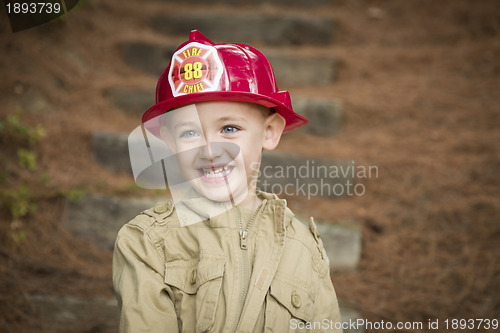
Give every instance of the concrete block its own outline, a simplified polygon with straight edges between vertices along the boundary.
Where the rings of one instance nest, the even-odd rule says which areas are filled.
[[[309,7],[307,8],[315,7],[324,6],[332,4],[332,0],[216,0],[210,2],[210,5],[214,5],[241,6],[251,6],[262,5],[283,6],[290,7],[288,6],[299,7]],[[173,3],[180,4],[184,3],[193,4],[207,4],[206,0],[154,0],[169,3]]]
[[[279,195],[296,195],[303,196],[309,199],[316,196],[320,196],[333,198],[345,196],[356,196],[355,171],[356,165],[351,161],[331,160],[312,158],[276,151],[265,151],[262,159],[258,189],[268,192],[273,192]],[[91,139],[91,149],[98,162],[102,165],[116,172],[127,172],[132,176],[128,147],[128,135],[102,132],[93,132]]]
[[[135,117],[139,120],[144,112],[150,107],[155,104],[155,92],[153,87],[148,90],[143,89],[119,88],[112,88],[106,91],[104,94],[111,102],[121,110],[130,115]]]
[[[132,175],[131,166],[128,149],[128,134],[122,133],[111,133],[99,131],[91,132],[91,151],[99,164],[117,173],[128,173]]]
[[[352,323],[358,323],[358,319],[363,319],[359,312],[351,306],[345,300],[339,299],[339,305],[341,318],[343,323],[348,323],[343,325],[348,328],[343,330],[343,333],[364,333],[366,330],[364,325],[349,325]]]
[[[134,199],[126,199],[97,195],[90,195],[71,201],[67,200],[64,213],[64,222],[66,227],[78,236],[93,241],[101,248],[108,249],[113,248],[117,233],[122,226],[144,210],[154,206],[158,202],[166,198]],[[362,243],[362,236],[360,228],[354,225],[345,225],[328,223],[319,221],[316,224],[330,261],[333,272],[351,272],[357,269],[361,257]],[[308,223],[306,218],[299,218],[303,223]]]
[[[349,225],[335,224],[323,222],[317,222],[317,228],[324,245],[326,251],[330,260],[330,264],[333,272],[337,273],[342,272],[351,272],[356,271],[361,258],[362,244],[362,236],[361,229],[354,225]]]
[[[293,54],[269,50],[261,50],[269,60],[273,68],[277,82],[280,87],[316,86],[329,84],[336,80],[336,60],[334,56],[330,55],[326,55],[306,56],[298,54]],[[162,45],[140,42],[128,42],[122,44],[122,58],[127,65],[153,75],[158,78],[169,62],[171,56],[175,51],[177,45]],[[252,37],[250,32],[245,30],[248,35],[247,38],[251,42]],[[150,94],[154,94],[153,90]]]
[[[315,17],[289,14],[275,15],[247,13],[243,13],[230,15],[205,13],[190,13],[174,12],[170,14],[163,14],[151,18],[152,27],[160,33],[169,35],[186,36],[193,29],[197,29],[209,38],[215,42],[236,42],[250,44],[260,42],[275,46],[294,45],[319,45],[323,46],[332,43],[334,34],[334,22],[329,18]]]
[[[64,222],[66,227],[78,236],[92,241],[98,246],[105,249],[113,249],[117,233],[122,226],[144,210],[154,206],[159,201],[165,198],[135,199],[126,199],[97,195],[90,195],[71,201],[67,201],[64,214]],[[348,226],[323,222],[317,222],[317,227],[329,258],[333,272],[353,272],[358,267],[361,256],[362,240],[361,230],[355,226]],[[299,218],[302,222],[307,223],[307,219]]]
[[[173,53],[175,52],[176,46],[170,45],[161,45],[143,42],[141,41],[136,41],[132,42],[126,42],[121,44],[121,53],[123,61],[128,65],[153,75],[158,78],[168,64]]]
[[[338,100],[325,100],[305,98],[292,98],[292,104],[295,111],[296,112],[310,119],[308,124],[300,129],[298,130],[301,131],[322,136],[332,136],[337,134],[340,132],[342,125],[342,103]]]
[[[357,270],[361,258],[362,246],[362,235],[361,228],[354,223],[346,224],[342,224],[318,220],[315,219],[315,223],[326,252],[330,261],[331,272],[336,273],[353,272]],[[309,218],[298,216],[298,219],[308,227]]]
[[[106,249],[113,249],[115,240],[118,232],[120,228],[144,210],[154,206],[159,199],[125,199],[96,195],[82,197],[73,201],[68,200],[65,205],[64,218],[64,222],[66,227],[78,236],[92,241],[101,248]]]
[[[325,6],[329,5],[333,3],[333,0],[255,0],[255,2],[264,5],[284,6],[286,7],[290,6],[299,7],[306,7],[310,8],[314,7]]]
[[[46,331],[51,332],[68,332],[77,327],[82,331],[105,333],[111,333],[118,332],[119,316],[119,312],[117,302],[115,298],[110,298],[98,297],[85,299],[72,296],[27,295],[28,299],[31,304],[40,314],[42,319],[42,323],[41,327]],[[343,322],[355,321],[361,317],[358,312],[348,305],[343,300],[339,300],[341,318]],[[358,327],[355,329],[345,329],[343,333],[365,333],[364,327]]]
[[[272,51],[267,52],[263,51],[270,62],[274,70],[277,83],[280,88],[285,87],[315,86],[328,85],[335,81],[336,75],[336,61],[335,57],[331,55],[321,56],[308,56]]]
[[[329,160],[316,158],[308,158],[303,156],[275,151],[265,151],[261,162],[259,182],[257,186],[261,190],[268,192],[272,192],[280,196],[286,195],[295,196],[302,196],[308,199],[317,196],[321,196],[334,198],[349,195],[354,195],[354,180],[352,171],[355,167],[354,162]]]
[[[115,298],[97,298],[83,299],[71,296],[28,295],[28,300],[31,304],[40,314],[42,321],[40,324],[44,331],[51,332],[69,332],[78,327],[78,331],[109,333],[118,332],[119,313],[118,312],[117,302]]]

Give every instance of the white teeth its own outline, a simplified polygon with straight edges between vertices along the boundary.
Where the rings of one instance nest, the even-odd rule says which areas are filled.
[[[223,167],[216,168],[214,169],[210,168],[208,169],[202,168],[203,175],[206,177],[219,177],[225,175],[229,169],[228,165]]]

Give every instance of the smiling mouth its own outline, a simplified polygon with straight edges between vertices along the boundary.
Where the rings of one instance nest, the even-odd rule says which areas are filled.
[[[223,180],[229,176],[232,172],[234,168],[234,166],[225,166],[221,167],[207,168],[202,168],[198,169],[203,179],[209,182],[218,182]]]

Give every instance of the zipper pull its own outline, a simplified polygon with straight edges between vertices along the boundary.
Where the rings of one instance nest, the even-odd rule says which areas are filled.
[[[247,250],[247,232],[246,230],[242,230],[241,232],[240,230],[240,248],[243,250]]]

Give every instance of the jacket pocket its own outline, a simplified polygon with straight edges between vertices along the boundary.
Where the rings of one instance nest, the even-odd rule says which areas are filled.
[[[291,281],[287,279],[276,276],[271,284],[269,292],[266,298],[266,331],[277,332],[303,332],[299,327],[304,327],[303,323],[313,321],[315,310],[315,305],[313,296],[308,290],[309,284],[297,281]]]
[[[188,260],[175,260],[166,263],[164,280],[167,285],[171,286],[174,296],[174,303],[179,323],[182,328],[182,332],[207,332],[213,327],[221,290],[225,262],[223,256],[204,256],[204,257]]]

